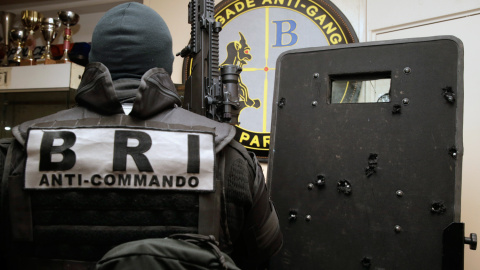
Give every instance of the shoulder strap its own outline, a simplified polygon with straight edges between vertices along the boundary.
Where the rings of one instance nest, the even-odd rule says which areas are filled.
[[[17,170],[19,154],[21,153],[21,146],[13,139],[12,139],[4,144],[9,144],[4,161],[1,183],[1,209],[5,210],[4,206],[8,208],[11,235],[12,239],[20,241],[33,241],[33,233],[32,216],[30,198],[29,194],[23,191],[23,175],[12,171]],[[7,198],[9,202],[7,207],[5,204]],[[5,141],[1,141],[3,145]]]
[[[12,155],[12,151],[15,138],[9,138],[7,139],[2,139],[0,142],[0,209],[4,209],[4,203],[6,196],[6,191],[8,187],[8,178],[10,171]]]
[[[255,178],[253,188],[253,204],[245,220],[244,240],[251,249],[250,257],[252,261],[260,262],[271,257],[279,251],[283,244],[283,237],[280,228],[277,214],[273,204],[270,199],[269,191],[268,191],[260,164],[254,154],[252,153],[251,157],[256,168],[255,173]]]
[[[223,185],[225,162],[225,156],[222,150],[217,155],[217,162],[215,182],[215,192],[209,193],[199,194],[199,210],[198,233],[204,235],[212,235],[218,240],[220,236],[221,201],[221,197],[223,192]]]
[[[237,141],[233,139],[229,145],[229,146],[236,150],[247,162],[249,167],[253,168],[252,169],[252,171],[256,171],[256,163],[254,162],[257,162],[255,155],[252,152],[247,151],[245,147]]]

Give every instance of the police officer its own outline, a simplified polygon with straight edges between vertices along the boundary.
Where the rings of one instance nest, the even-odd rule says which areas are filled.
[[[191,233],[207,231],[217,227],[221,250],[232,257],[241,269],[255,269],[263,266],[281,247],[282,239],[277,217],[269,198],[261,169],[255,156],[234,140],[235,129],[231,125],[216,122],[180,108],[181,101],[170,77],[173,60],[171,35],[163,19],[149,7],[133,2],[119,5],[108,11],[100,20],[93,33],[89,60],[75,98],[77,107],[24,123],[12,129],[16,141],[2,144],[0,161],[3,169],[1,190],[2,198],[2,256],[9,269],[89,269],[113,246],[139,239],[166,237],[173,233]],[[163,183],[161,175],[156,176],[160,161],[174,157],[173,153],[163,152],[155,134],[160,131],[169,134],[174,131],[200,135],[211,133],[213,139],[212,148],[215,157],[214,178],[217,195],[221,203],[214,214],[220,218],[215,222],[205,221],[212,212],[209,206],[212,198],[194,190],[186,190]],[[124,169],[122,182],[132,181],[130,188],[119,188],[119,175],[100,173],[112,163],[108,145],[124,149],[115,151],[114,164],[129,163]],[[190,156],[189,148],[184,144],[177,149],[190,157],[173,163],[171,167],[191,161],[199,167],[207,163]],[[160,154],[153,157],[146,155],[149,148],[159,149]],[[129,134],[147,134],[132,139],[138,146],[132,146]],[[180,140],[180,135],[172,135],[172,142]],[[192,181],[192,189],[196,188],[198,182]],[[139,188],[133,186],[138,179]],[[143,173],[149,177],[143,180]]]

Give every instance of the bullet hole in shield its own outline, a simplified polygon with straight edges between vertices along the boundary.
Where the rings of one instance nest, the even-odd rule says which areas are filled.
[[[290,209],[289,214],[288,220],[291,222],[292,222],[296,221],[298,212],[296,209]]]
[[[374,153],[370,153],[368,160],[368,165],[365,169],[365,174],[368,178],[369,177],[375,173],[376,173],[376,169],[378,162],[378,155]]]
[[[399,104],[395,104],[393,105],[392,114],[400,114],[401,112],[401,105]]]
[[[344,179],[344,180],[339,181],[337,184],[337,191],[346,195],[350,195],[352,191],[352,189],[351,185],[348,181]]]
[[[455,101],[455,94],[452,89],[452,87],[446,87],[442,89],[443,91],[443,95],[446,100],[450,103],[454,103]]]
[[[321,188],[325,186],[325,176],[321,174],[317,175],[317,180],[315,181],[315,185],[319,188]]]
[[[366,268],[370,268],[372,262],[372,258],[367,256],[365,257],[361,260],[362,266]]]
[[[446,208],[445,203],[442,201],[436,201],[432,203],[431,208],[431,212],[437,214],[441,214],[445,213],[447,209]]]
[[[458,153],[458,152],[455,146],[454,146],[450,148],[449,148],[448,152],[451,157],[455,159],[457,159]]]

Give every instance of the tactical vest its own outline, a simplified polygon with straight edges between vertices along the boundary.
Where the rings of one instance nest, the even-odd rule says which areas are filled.
[[[24,189],[26,173],[24,149],[20,143],[13,142],[6,163],[14,169],[9,176],[7,168],[2,178],[2,193],[6,193],[7,197],[2,196],[2,207],[7,208],[8,216],[2,218],[7,227],[2,229],[6,241],[12,243],[2,254],[14,255],[10,260],[10,269],[63,269],[71,267],[75,269],[93,269],[95,262],[112,247],[130,241],[149,238],[163,238],[175,233],[197,233],[220,236],[221,231],[220,224],[222,186],[224,159],[221,149],[216,143],[214,175],[214,191],[206,192],[146,189],[94,188],[64,188]],[[73,130],[89,128],[93,130],[103,128],[140,128],[144,130],[156,130],[214,134],[215,130],[208,127],[194,127],[177,124],[166,124],[154,121],[138,121],[124,115],[115,115],[106,117],[35,123],[30,126],[30,131],[38,129],[58,130],[69,129]],[[63,183],[79,181],[77,176],[64,177]],[[56,184],[47,176],[47,185]],[[130,181],[137,181],[133,173]],[[26,137],[27,144],[31,138]],[[222,147],[229,142],[225,140]],[[149,182],[143,182],[145,187]]]

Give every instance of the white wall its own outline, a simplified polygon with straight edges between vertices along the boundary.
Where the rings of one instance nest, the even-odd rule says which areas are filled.
[[[452,17],[464,16],[468,16],[479,12],[480,5],[480,1],[476,0],[405,0],[399,1],[377,0],[367,0],[367,15],[366,19],[369,36],[368,40],[375,40],[373,36],[377,33],[391,31],[399,27],[403,28],[412,27],[416,25],[428,23],[434,20],[447,20]]]
[[[367,0],[331,0],[342,12],[347,18],[354,29],[360,42],[366,41],[366,26]]]

